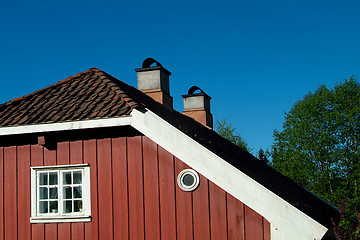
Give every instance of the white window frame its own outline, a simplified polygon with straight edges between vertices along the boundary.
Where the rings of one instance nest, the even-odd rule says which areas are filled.
[[[68,165],[46,166],[31,167],[31,214],[30,223],[40,223],[63,222],[87,222],[91,221],[90,180],[90,168],[89,164],[79,164],[75,165]],[[63,200],[62,187],[62,172],[67,171],[74,171],[81,170],[82,174],[82,212],[62,213],[63,206],[62,205]],[[39,184],[38,174],[46,172],[58,172],[58,213],[53,213],[39,214],[39,194],[38,192]]]

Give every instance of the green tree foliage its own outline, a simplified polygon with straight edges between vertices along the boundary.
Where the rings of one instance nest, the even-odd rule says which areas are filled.
[[[335,240],[356,240],[360,239],[360,212],[358,212],[356,208],[355,211],[352,215],[357,217],[353,220],[347,212],[347,206],[346,202],[344,202],[340,204],[340,221],[337,225],[332,219],[332,223],[334,227]]]
[[[220,120],[222,121],[217,121],[215,127],[215,131],[220,135],[226,139],[230,141],[243,149],[249,152],[251,152],[251,150],[248,146],[247,142],[243,139],[239,133],[237,133],[236,128],[233,128],[231,123],[224,119]]]
[[[282,131],[274,131],[275,142],[272,147],[272,164],[275,169],[311,191],[328,202],[336,206],[343,199],[347,199],[350,209],[360,209],[359,183],[360,175],[360,84],[352,77],[340,84],[336,85],[334,89],[329,89],[322,84],[315,92],[309,93],[296,103],[289,112],[285,114],[285,120]]]
[[[268,165],[270,165],[271,162],[270,161],[271,154],[269,150],[264,151],[261,147],[257,155],[258,159],[264,162]]]

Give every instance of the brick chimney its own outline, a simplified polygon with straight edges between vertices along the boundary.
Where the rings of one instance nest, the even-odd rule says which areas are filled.
[[[148,58],[143,61],[142,68],[136,69],[135,70],[137,73],[138,89],[162,104],[166,107],[171,110],[173,109],[173,99],[170,95],[169,84],[169,76],[172,74],[167,70],[158,62],[152,58]]]
[[[184,100],[184,110],[183,114],[193,118],[204,125],[210,128],[213,128],[213,117],[210,111],[210,103],[211,97],[209,96],[202,90],[198,87],[194,86],[189,89],[189,90],[187,95],[182,95],[182,96]],[[197,90],[201,91],[199,93],[195,93],[195,91],[199,91]]]

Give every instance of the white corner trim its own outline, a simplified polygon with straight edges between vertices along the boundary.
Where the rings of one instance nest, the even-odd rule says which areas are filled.
[[[10,135],[14,135],[32,133],[40,133],[60,131],[85,129],[98,128],[130,125],[131,121],[131,116],[126,116],[124,117],[119,117],[99,119],[89,120],[73,121],[69,122],[53,123],[49,123],[29,125],[19,126],[6,127],[0,128],[0,136]]]
[[[237,169],[201,145],[149,110],[141,111],[135,109],[131,112],[132,118],[131,125],[175,156],[196,170],[208,179],[267,219],[271,224],[273,232],[276,228],[279,233],[273,236],[282,236],[286,239],[293,240],[301,240],[305,239],[320,240],[328,229],[296,208]],[[282,239],[275,237],[271,239]]]

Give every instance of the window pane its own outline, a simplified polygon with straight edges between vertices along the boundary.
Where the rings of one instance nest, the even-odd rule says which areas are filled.
[[[58,197],[58,188],[56,187],[54,188],[49,188],[49,198],[52,199],[57,199]]]
[[[78,187],[74,187],[74,198],[82,198],[82,187],[80,186]]]
[[[71,184],[71,172],[64,172],[63,175],[63,184],[68,184],[66,185]]]
[[[48,213],[48,202],[46,201],[40,201],[39,204],[39,212],[42,213]]]
[[[49,185],[57,185],[58,183],[58,176],[57,172],[52,172],[50,173],[49,174]]]
[[[82,182],[82,172],[80,171],[75,171],[77,172],[73,172],[73,184],[81,184]]]
[[[183,178],[183,183],[184,185],[189,187],[193,185],[195,181],[195,180],[194,176],[190,174],[186,174]]]
[[[71,213],[72,211],[72,201],[64,201],[64,205],[63,210],[64,208],[64,213]]]
[[[40,177],[39,182],[40,185],[47,185],[48,183],[47,176],[48,178],[48,173],[40,173]]]
[[[72,187],[64,187],[63,190],[64,188],[63,194],[63,198],[66,199],[72,199]]]
[[[49,202],[50,204],[50,213],[58,213],[58,201],[51,201]]]
[[[39,190],[39,199],[48,199],[48,188],[46,187],[40,187]]]
[[[82,201],[80,200],[75,200],[74,203],[74,212],[81,212],[82,210]]]

